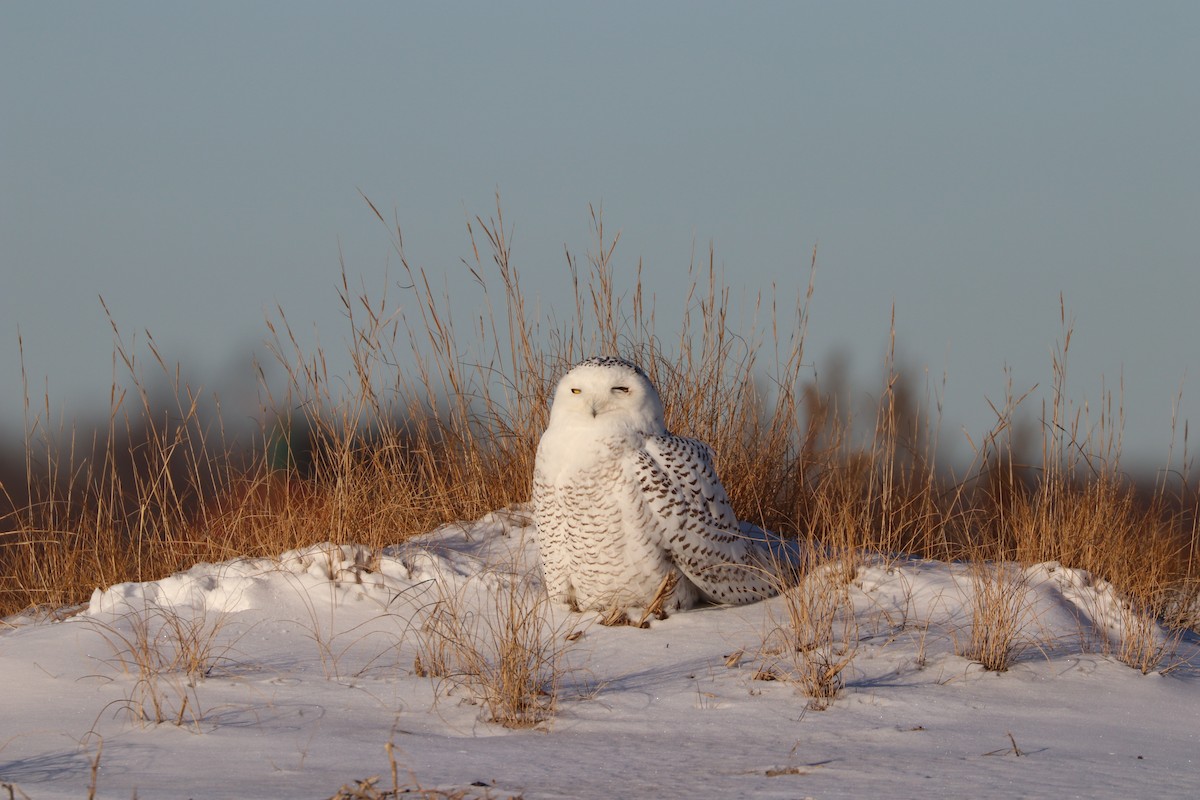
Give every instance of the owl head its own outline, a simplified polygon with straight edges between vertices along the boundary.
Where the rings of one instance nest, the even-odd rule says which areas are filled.
[[[627,428],[647,434],[666,434],[663,406],[657,391],[644,371],[633,363],[614,357],[594,357],[578,363],[560,379],[555,391],[550,411],[550,426],[558,424],[599,428]]]

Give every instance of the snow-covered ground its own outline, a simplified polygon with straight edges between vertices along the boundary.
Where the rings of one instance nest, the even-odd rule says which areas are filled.
[[[391,791],[390,742],[400,786],[445,792],[426,796],[557,798],[672,797],[858,798],[953,797],[1199,797],[1200,787],[1200,660],[1193,637],[1172,643],[1154,628],[1150,641],[1167,646],[1166,673],[1141,674],[1113,656],[1126,615],[1108,586],[1056,565],[1004,570],[1004,595],[1017,618],[1016,662],[1005,672],[989,672],[960,654],[969,640],[979,571],[964,565],[873,558],[859,563],[842,595],[850,604],[834,628],[851,625],[850,650],[815,650],[813,655],[851,655],[840,695],[822,711],[792,681],[804,658],[777,651],[789,619],[786,597],[742,607],[705,607],[653,622],[648,629],[600,626],[592,616],[552,610],[543,628],[561,674],[555,712],[533,728],[512,729],[493,723],[470,682],[420,673],[435,659],[425,620],[447,604],[486,640],[498,599],[517,597],[531,614],[538,588],[533,529],[520,513],[499,513],[474,523],[450,526],[378,555],[353,547],[318,546],[272,559],[205,564],[164,580],[99,590],[81,613],[22,617],[0,623],[0,781],[34,800],[65,797],[144,798],[326,798],[360,779],[381,775],[376,791]],[[195,679],[171,660],[180,649],[198,651]]]

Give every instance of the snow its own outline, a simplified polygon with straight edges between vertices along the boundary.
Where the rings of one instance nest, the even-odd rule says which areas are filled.
[[[378,554],[361,547],[320,545],[270,558],[201,565],[159,581],[97,589],[86,608],[18,616],[0,623],[0,780],[35,800],[86,797],[90,785],[101,798],[326,798],[361,779],[379,775],[378,791],[391,791],[390,742],[401,786],[458,796],[499,798],[726,797],[793,798],[971,796],[1072,797],[1200,797],[1200,664],[1195,639],[1125,627],[1134,616],[1108,584],[1057,564],[976,566],[862,556],[848,573],[834,565],[813,571],[809,580],[840,588],[845,605],[833,620],[834,642],[850,641],[850,651],[819,647],[813,656],[849,655],[841,692],[823,710],[799,689],[797,660],[775,648],[791,631],[788,599],[781,597],[743,607],[700,607],[638,628],[600,626],[594,616],[544,608],[543,632],[561,672],[556,709],[533,728],[512,729],[493,722],[477,687],[450,676],[420,676],[413,662],[430,640],[425,622],[448,602],[484,637],[497,626],[497,599],[520,598],[523,613],[537,614],[538,578],[534,529],[521,508],[440,529]],[[1005,672],[989,672],[962,654],[972,628],[973,598],[986,587],[999,587],[1014,613],[1013,664]],[[1120,642],[1140,630],[1165,659],[1147,675],[1117,660]],[[192,678],[175,658],[180,640],[207,648],[203,665]],[[139,673],[138,650],[154,670]]]

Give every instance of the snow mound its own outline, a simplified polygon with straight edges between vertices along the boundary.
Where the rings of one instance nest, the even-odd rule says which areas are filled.
[[[1001,596],[1020,643],[1048,650],[1059,646],[1069,651],[1072,644],[1112,649],[1129,634],[1146,635],[1165,648],[1171,637],[1160,625],[1127,599],[1120,597],[1111,583],[1080,569],[1064,567],[1057,562],[1044,562],[1023,569],[1014,564],[951,564],[913,559],[885,561],[875,556],[859,569],[854,582],[862,594],[864,610],[874,607],[918,624],[951,630],[972,626],[977,604],[988,599],[990,590]]]
[[[378,553],[363,545],[322,543],[283,553],[274,559],[239,559],[219,564],[201,564],[161,580],[141,583],[121,583],[93,593],[85,614],[111,617],[151,607],[223,614],[276,608],[281,597],[300,591],[331,594],[335,604],[370,598],[377,600],[434,583],[444,587],[459,586],[472,581],[494,584],[499,574],[522,574],[531,581],[536,562],[536,538],[528,516],[518,510],[493,513],[471,524],[453,523]]]

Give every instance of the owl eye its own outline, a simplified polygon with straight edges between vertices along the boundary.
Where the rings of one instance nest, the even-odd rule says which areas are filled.
[[[571,393],[575,395],[581,394],[582,389],[576,388],[571,388]]]
[[[628,394],[630,390],[628,386],[616,386],[612,388],[612,392],[617,393],[624,394]]]

